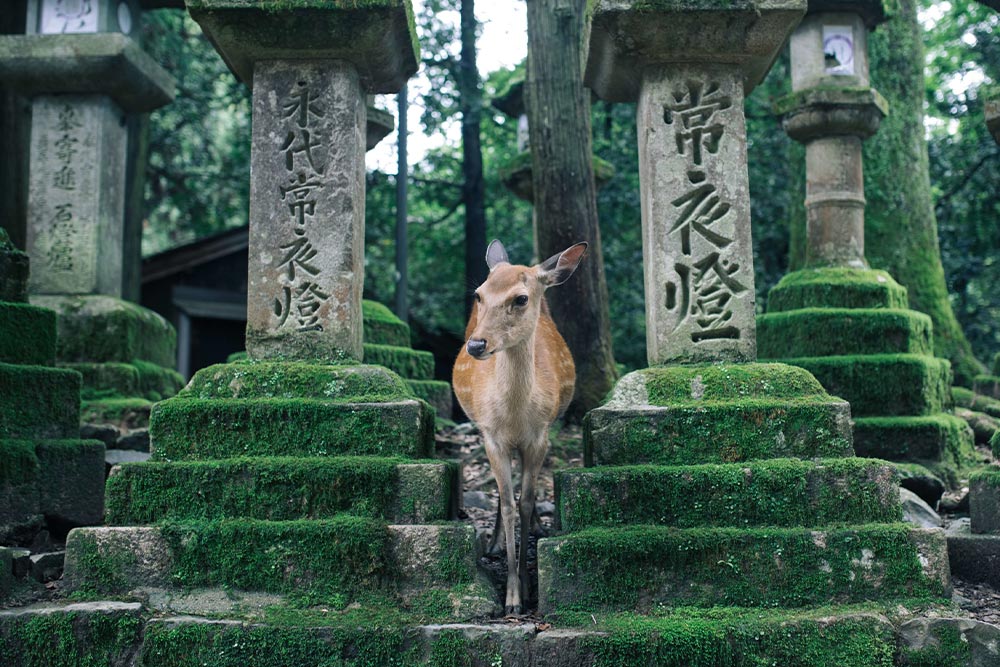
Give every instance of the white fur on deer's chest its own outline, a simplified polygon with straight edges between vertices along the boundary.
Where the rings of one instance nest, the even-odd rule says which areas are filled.
[[[549,421],[546,411],[540,409],[529,401],[507,402],[497,400],[488,401],[478,422],[481,429],[501,447],[515,449],[536,443],[547,430]],[[540,429],[539,424],[545,425]]]

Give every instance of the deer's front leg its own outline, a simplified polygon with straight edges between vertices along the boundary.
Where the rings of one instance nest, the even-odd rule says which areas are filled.
[[[499,497],[505,541],[507,560],[507,580],[505,602],[505,614],[519,615],[523,609],[519,585],[514,526],[515,508],[514,494],[511,476],[511,451],[499,445],[488,435],[485,439],[485,450],[498,487]]]
[[[533,519],[536,515],[535,490],[537,479],[545,459],[548,445],[547,428],[538,440],[530,446],[521,449],[522,470],[521,492],[519,500],[519,504],[521,527],[521,536],[519,566],[519,576],[522,599],[527,600],[530,595],[530,582],[527,569],[529,537]]]

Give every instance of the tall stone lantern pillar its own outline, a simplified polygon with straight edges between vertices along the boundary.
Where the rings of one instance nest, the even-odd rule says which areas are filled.
[[[951,371],[949,361],[934,357],[932,322],[927,315],[908,309],[907,290],[884,271],[870,269],[864,255],[864,199],[862,142],[873,134],[889,109],[869,80],[867,33],[886,19],[881,0],[810,0],[808,13],[791,37],[792,94],[775,104],[789,137],[806,145],[806,267],[785,276],[769,293],[766,313],[758,318],[758,348],[761,358],[780,360],[808,369],[831,392],[851,402],[855,451],[861,456],[959,467],[972,460],[972,435],[964,422],[946,411],[950,404]]]

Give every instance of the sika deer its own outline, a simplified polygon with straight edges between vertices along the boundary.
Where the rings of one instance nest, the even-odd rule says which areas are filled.
[[[502,523],[508,568],[505,607],[506,614],[520,614],[528,593],[527,562],[528,532],[535,509],[535,484],[548,449],[548,429],[573,398],[576,370],[569,350],[551,318],[543,295],[547,288],[565,282],[577,268],[587,249],[587,243],[578,243],[537,266],[512,265],[501,242],[493,240],[485,257],[491,273],[476,292],[473,310],[466,331],[467,343],[459,353],[453,372],[453,387],[463,409],[478,425],[484,437],[486,453],[499,490],[498,529]],[[515,501],[511,478],[511,465],[515,450],[521,454],[522,474],[519,511],[522,529],[519,554],[515,553],[514,511]]]

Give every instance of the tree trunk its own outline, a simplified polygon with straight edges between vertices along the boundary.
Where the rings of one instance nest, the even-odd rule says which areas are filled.
[[[957,384],[971,386],[973,376],[984,371],[976,359],[950,305],[941,258],[929,176],[928,155],[923,122],[923,107],[925,94],[923,32],[917,20],[916,0],[900,0],[890,20],[878,27],[869,39],[872,84],[889,102],[890,108],[877,133],[864,144],[865,195],[867,202],[865,215],[866,255],[871,267],[886,270],[899,282],[908,288],[910,307],[929,315],[933,319],[935,355],[951,360]],[[803,257],[804,233],[793,235],[793,265],[801,267]],[[804,218],[794,223],[804,227]]]
[[[488,271],[485,261],[486,243],[483,162],[480,137],[482,98],[481,84],[476,61],[476,34],[478,25],[474,12],[475,0],[462,0],[460,12],[461,51],[459,65],[458,84],[462,122],[463,179],[462,195],[465,212],[465,273],[466,281],[465,306],[466,318],[471,312],[473,290],[485,281]]]
[[[592,158],[589,92],[582,83],[586,0],[527,0],[529,50],[525,88],[533,163],[533,185],[536,227],[540,259],[545,259],[579,241],[590,242],[588,255],[569,282],[556,288],[549,301],[553,318],[571,351],[577,367],[576,394],[566,416],[571,420],[579,420],[589,410],[599,405],[613,386],[617,376],[610,335],[607,288],[604,274]]]

